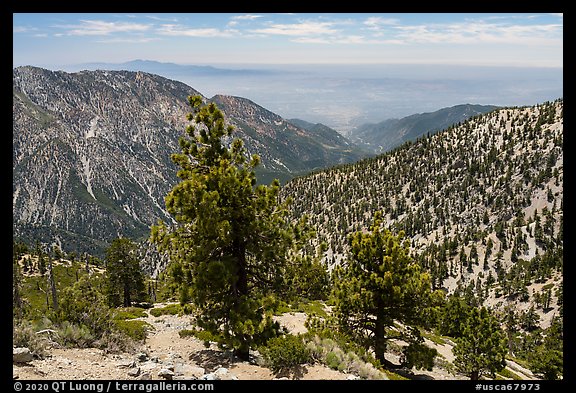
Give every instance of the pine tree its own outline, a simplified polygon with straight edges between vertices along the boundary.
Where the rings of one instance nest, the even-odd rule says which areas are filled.
[[[556,380],[559,376],[563,374],[563,325],[562,318],[556,317],[552,320],[551,326],[546,330],[541,344],[537,346],[534,350],[529,353],[528,358],[534,372],[542,375],[546,380]]]
[[[143,295],[145,291],[144,277],[139,264],[139,260],[136,254],[136,246],[131,240],[124,238],[118,238],[113,241],[107,250],[106,259],[107,263],[106,276],[106,291],[108,299],[108,304],[113,307],[117,307],[121,305],[125,307],[131,306],[133,300],[138,301],[143,300]]]
[[[443,335],[454,337],[454,338],[462,336],[466,320],[466,316],[470,308],[462,297],[455,296],[450,296],[449,298],[442,308],[438,320],[438,325],[439,333]]]
[[[336,299],[335,312],[340,328],[365,345],[373,348],[377,359],[383,364],[394,367],[384,356],[390,333],[385,330],[393,326],[395,321],[405,324],[407,333],[403,337],[410,343],[416,344],[421,340],[415,327],[430,323],[433,308],[442,298],[442,291],[432,292],[432,285],[430,275],[421,271],[420,267],[410,255],[409,240],[404,238],[404,231],[394,235],[389,229],[382,229],[382,214],[378,211],[374,217],[374,221],[368,233],[356,232],[350,236],[351,257],[345,267],[335,269],[335,295]]]
[[[18,261],[19,257],[18,253],[14,252],[13,257],[13,262],[12,273],[13,271],[12,288],[13,305],[12,309],[13,313],[13,318],[18,319],[22,317],[23,313],[23,302],[22,291],[23,279],[21,270]]]
[[[315,256],[309,255],[303,255],[296,248],[294,257],[292,257],[284,270],[283,276],[286,290],[283,297],[287,300],[298,300],[301,298],[319,300],[326,300],[330,292],[330,276],[326,266],[321,260],[322,256],[328,247],[323,243],[318,248]]]
[[[52,299],[52,305],[54,312],[58,313],[58,299],[56,287],[56,282],[53,267],[53,263],[51,258],[50,257],[48,264],[48,284],[50,288]]]
[[[181,152],[170,156],[180,168],[176,174],[181,180],[165,197],[167,209],[174,217],[178,225],[171,228],[162,223],[152,228],[151,240],[158,244],[160,249],[169,253],[172,264],[179,265],[185,273],[180,285],[190,286],[189,295],[199,311],[196,321],[200,327],[214,334],[240,358],[247,360],[251,346],[276,335],[280,325],[273,322],[271,316],[263,313],[262,300],[266,294],[282,285],[282,274],[290,248],[302,233],[286,219],[288,202],[279,203],[279,183],[276,179],[270,186],[256,185],[255,169],[261,161],[257,155],[248,158],[241,139],[234,139],[228,149],[225,144],[233,132],[233,126],[225,126],[224,116],[214,103],[204,104],[200,96],[191,96],[188,101],[194,113],[188,114],[188,121],[195,121],[186,128],[186,136],[180,139]]]
[[[452,349],[455,356],[454,363],[459,371],[469,376],[471,380],[477,380],[484,374],[489,374],[494,377],[495,372],[502,370],[505,366],[505,356],[507,352],[506,340],[497,320],[491,315],[487,309],[483,307],[479,308],[475,307],[470,310],[464,326],[462,337],[456,339],[457,345]]]
[[[534,308],[534,306],[532,306],[522,314],[520,320],[520,324],[523,329],[527,331],[532,331],[538,328],[539,324],[539,317]]]

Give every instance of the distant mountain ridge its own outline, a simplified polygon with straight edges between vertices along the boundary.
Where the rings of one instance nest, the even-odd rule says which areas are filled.
[[[380,153],[388,151],[396,147],[409,140],[415,140],[421,136],[439,131],[466,120],[474,116],[490,112],[498,108],[497,106],[487,105],[462,104],[446,108],[443,108],[434,112],[415,114],[399,119],[390,119],[374,124],[365,124],[351,130],[348,137],[352,142],[375,153]]]
[[[112,63],[96,62],[65,66],[66,70],[77,72],[83,70],[90,70],[94,71],[99,70],[134,71],[141,71],[160,75],[166,77],[172,77],[173,75],[208,76],[245,75],[256,75],[271,74],[275,72],[271,70],[251,69],[237,69],[223,68],[206,65],[189,65],[149,60],[136,59],[127,62],[119,63]]]
[[[186,98],[201,93],[186,84],[144,72],[122,71],[87,71],[69,73],[32,67],[13,68],[13,236],[29,241],[57,242],[64,251],[76,251],[100,254],[109,241],[120,236],[143,238],[148,236],[149,226],[159,219],[170,221],[163,198],[177,181],[175,165],[170,161],[170,154],[180,151],[178,141],[187,125],[186,114],[190,112]],[[315,140],[314,135],[249,100],[237,97],[217,96],[211,99],[221,106],[228,122],[237,127],[233,136],[243,140],[249,153],[260,155],[259,181],[268,183],[272,178],[288,179],[297,174],[323,167],[357,160],[362,156],[352,151],[348,143],[326,145]]]

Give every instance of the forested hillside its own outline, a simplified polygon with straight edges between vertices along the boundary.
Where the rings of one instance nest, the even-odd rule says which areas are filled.
[[[430,271],[434,287],[473,298],[479,304],[496,304],[502,309],[513,302],[519,311],[528,313],[540,308],[539,324],[546,327],[560,312],[558,304],[562,302],[563,224],[563,100],[558,100],[531,107],[507,108],[473,118],[430,137],[423,137],[414,142],[409,142],[386,154],[354,164],[341,166],[295,179],[283,189],[283,196],[293,198],[292,213],[295,218],[307,214],[318,232],[320,242],[325,242],[328,247],[323,259],[332,267],[346,261],[348,250],[347,236],[354,231],[367,229],[376,211],[382,211],[385,226],[395,231],[404,231],[410,240],[414,252],[423,267]]]

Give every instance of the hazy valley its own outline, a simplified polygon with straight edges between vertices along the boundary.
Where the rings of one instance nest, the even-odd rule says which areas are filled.
[[[71,65],[62,65],[60,69],[68,71],[95,70],[100,69],[142,71],[181,81],[193,87],[208,97],[219,94],[245,97],[286,118],[298,118],[314,123],[322,123],[346,136],[353,129],[368,123],[376,123],[391,119],[400,119],[414,114],[434,112],[440,109],[458,104],[477,104],[503,106],[515,106],[530,105],[563,96],[562,70],[550,68],[503,67],[418,64],[264,64],[260,65],[246,64],[189,65],[143,60],[135,60],[123,63],[90,63]],[[494,91],[500,92],[496,97]]]

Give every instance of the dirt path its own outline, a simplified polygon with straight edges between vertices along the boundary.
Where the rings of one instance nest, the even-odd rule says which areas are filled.
[[[165,379],[212,379],[216,374],[216,379],[261,380],[268,380],[279,378],[310,380],[346,380],[350,375],[336,371],[322,365],[304,365],[290,374],[274,375],[270,369],[259,365],[256,358],[248,362],[239,361],[213,344],[207,349],[202,341],[192,337],[181,338],[178,333],[181,329],[189,329],[193,327],[190,316],[166,315],[153,317],[148,309],[146,318],[139,318],[153,326],[139,352],[135,354],[126,353],[111,355],[99,349],[76,349],[54,348],[49,351],[49,356],[41,360],[34,360],[25,365],[13,364],[13,377],[20,379],[52,380],[115,379],[127,380],[134,379],[152,380]],[[306,331],[304,324],[307,315],[300,313],[291,313],[277,318],[283,326],[295,334]],[[159,304],[155,307],[164,307]]]

